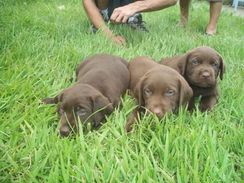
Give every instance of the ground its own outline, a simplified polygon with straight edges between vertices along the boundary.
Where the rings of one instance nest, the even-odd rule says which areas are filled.
[[[69,1],[61,0],[34,0],[18,1],[11,0],[0,3],[0,139],[0,182],[227,182],[242,182],[244,178],[244,88],[243,84],[244,72],[244,22],[242,17],[233,16],[231,12],[224,10],[219,21],[217,35],[213,37],[205,36],[204,30],[208,20],[208,3],[196,3],[192,5],[189,25],[185,29],[177,26],[179,18],[179,9],[178,5],[163,11],[143,14],[150,33],[136,32],[124,26],[111,27],[117,33],[125,36],[128,44],[126,48],[117,46],[111,43],[99,34],[94,35],[89,32],[89,25],[80,0]],[[217,50],[222,56],[225,62],[226,70],[223,81],[219,80],[220,96],[219,102],[212,112],[201,113],[197,110],[191,114],[183,109],[178,114],[171,114],[161,121],[152,116],[145,117],[132,134],[128,135],[124,132],[124,126],[128,115],[136,104],[128,95],[123,98],[123,107],[107,117],[107,121],[98,131],[84,132],[69,138],[60,138],[57,133],[58,129],[58,119],[54,106],[48,106],[40,104],[40,100],[48,96],[54,96],[74,82],[75,68],[82,60],[88,56],[103,52],[121,56],[128,60],[139,55],[147,55],[157,60],[163,57],[181,54],[195,47],[205,45]]]

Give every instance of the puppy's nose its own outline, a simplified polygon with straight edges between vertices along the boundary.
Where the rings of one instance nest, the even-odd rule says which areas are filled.
[[[158,117],[162,117],[163,115],[162,109],[159,107],[154,107],[152,110],[152,112],[158,116]]]
[[[68,126],[64,126],[60,128],[60,134],[62,137],[66,137],[70,134],[70,130]]]
[[[202,77],[207,79],[208,78],[210,77],[210,73],[208,71],[204,71],[202,74]]]

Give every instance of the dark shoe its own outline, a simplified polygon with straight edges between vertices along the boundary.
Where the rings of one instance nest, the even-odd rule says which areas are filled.
[[[149,32],[147,28],[145,27],[145,23],[142,19],[142,15],[137,13],[136,14],[128,18],[127,23],[130,27],[136,30],[142,31]]]
[[[94,25],[91,25],[90,28],[90,32],[95,34],[98,30]]]

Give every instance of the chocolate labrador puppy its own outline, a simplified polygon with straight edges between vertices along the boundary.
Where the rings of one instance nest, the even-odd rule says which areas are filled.
[[[72,130],[77,131],[78,127],[77,120],[78,118],[83,124],[91,123],[92,127],[96,128],[100,126],[102,122],[106,115],[110,114],[114,108],[118,106],[120,102],[120,98],[127,90],[129,85],[130,75],[127,67],[128,63],[120,57],[104,54],[100,54],[89,58],[81,63],[77,69],[76,73],[77,77],[77,83],[69,88],[64,90],[57,96],[53,98],[47,98],[43,100],[44,103],[49,104],[60,104],[58,107],[58,111],[61,117],[60,132],[61,136],[68,136]]]
[[[157,115],[157,117],[161,118],[168,112],[173,112],[177,110],[179,106],[187,104],[191,98],[193,94],[192,90],[188,84],[182,76],[174,70],[169,67],[161,65],[157,63],[148,57],[137,57],[130,62],[128,67],[131,75],[130,88],[131,95],[136,99],[138,103],[138,107],[132,114],[129,118],[125,127],[127,132],[131,131],[133,123],[137,120],[138,113],[143,109],[145,109],[148,111]]]
[[[219,76],[221,80],[223,79],[224,67],[224,62],[220,54],[210,47],[203,46],[194,49],[190,51],[183,55],[177,56],[172,58],[168,58],[162,59],[160,63],[168,66],[178,71],[186,80],[193,90],[193,96],[189,104],[189,110],[192,110],[195,106],[195,98],[201,96],[200,104],[199,106],[201,111],[211,110],[216,103],[218,98],[217,83],[217,77]]]

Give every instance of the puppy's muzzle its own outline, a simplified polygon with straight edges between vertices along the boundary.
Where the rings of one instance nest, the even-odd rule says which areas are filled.
[[[201,73],[202,80],[203,79],[210,79],[211,75],[209,71],[205,71]]]
[[[60,136],[65,137],[69,136],[70,132],[70,128],[66,125],[61,127],[60,128]]]

